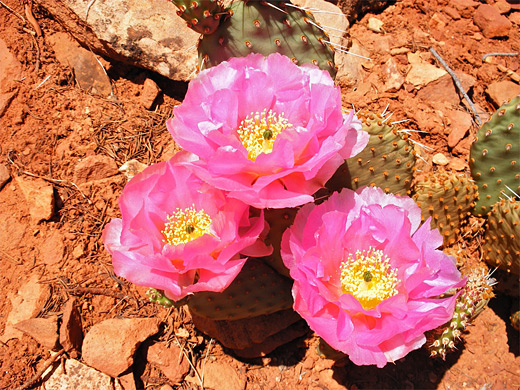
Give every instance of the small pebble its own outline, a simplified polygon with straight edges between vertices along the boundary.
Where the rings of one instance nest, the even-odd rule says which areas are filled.
[[[434,164],[435,164],[443,166],[447,165],[449,162],[448,158],[441,153],[438,153],[434,155],[432,160]]]

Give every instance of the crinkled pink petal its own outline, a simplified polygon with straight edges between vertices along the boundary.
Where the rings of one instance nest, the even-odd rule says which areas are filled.
[[[452,258],[436,248],[443,242],[438,232],[431,230],[429,221],[420,226],[420,208],[409,198],[385,194],[382,190],[374,187],[361,189],[356,192],[347,189],[333,195],[320,205],[311,204],[303,206],[296,216],[293,224],[282,236],[281,252],[284,263],[288,268],[293,279],[294,308],[308,323],[310,327],[332,347],[347,354],[355,364],[384,366],[403,357],[411,351],[421,347],[425,341],[424,333],[446,323],[452,316],[457,295],[440,298],[442,294],[465,285]],[[365,309],[355,296],[343,292],[341,285],[340,267],[350,253],[371,248],[381,250],[389,259],[391,267],[396,271],[398,281],[396,294],[382,301],[373,308]]]
[[[196,291],[221,291],[227,287],[237,275],[246,260],[245,255],[268,255],[273,249],[264,245],[259,236],[265,232],[266,227],[262,210],[257,217],[250,217],[250,206],[236,199],[229,198],[227,193],[213,187],[209,186],[187,169],[197,158],[187,152],[179,152],[171,160],[150,166],[131,180],[124,189],[119,200],[122,218],[115,219],[106,226],[103,233],[103,239],[106,248],[112,255],[115,273],[137,284],[165,290],[167,296],[176,300]],[[190,207],[203,211],[211,217],[210,233],[187,242],[174,245],[167,243],[163,233],[168,216],[173,214],[177,209],[183,210]]]
[[[183,103],[174,109],[174,117],[167,122],[167,126],[177,144],[199,157],[199,161],[193,162],[192,172],[214,187],[230,192],[230,196],[258,208],[273,208],[294,207],[312,201],[312,195],[325,184],[344,160],[360,152],[368,142],[368,134],[361,129],[361,124],[354,114],[343,115],[341,109],[341,92],[327,73],[312,66],[299,67],[286,57],[276,54],[265,57],[256,53],[243,58],[232,59],[202,72],[191,82]],[[240,124],[249,114],[262,112],[268,109],[285,117],[292,125],[277,136],[272,151],[266,154],[262,153],[253,161],[248,158],[248,152],[240,142],[237,131]]]

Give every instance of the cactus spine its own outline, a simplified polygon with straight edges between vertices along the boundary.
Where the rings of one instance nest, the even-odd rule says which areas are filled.
[[[471,146],[470,155],[470,167],[472,176],[478,186],[479,198],[476,205],[475,213],[478,217],[486,215],[494,204],[512,191],[520,194],[520,94],[510,102],[500,107],[491,117],[489,121],[478,130],[475,141]]]
[[[422,217],[423,223],[427,218],[431,218],[431,224],[432,228],[437,228],[443,236],[444,240],[444,246],[452,245],[459,239],[461,228],[474,208],[477,195],[477,187],[463,174],[449,173],[442,169],[436,172],[431,172],[423,179],[415,183],[413,198],[422,210]]]

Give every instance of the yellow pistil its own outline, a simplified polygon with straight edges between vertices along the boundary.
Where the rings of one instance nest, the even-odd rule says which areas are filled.
[[[206,234],[210,234],[211,217],[202,210],[197,211],[194,206],[183,209],[178,209],[171,215],[167,217],[168,221],[165,225],[164,229],[162,232],[165,238],[165,242],[171,245],[176,245],[183,244],[202,236]]]
[[[384,255],[382,251],[371,248],[367,251],[356,251],[354,260],[350,253],[347,260],[341,264],[341,284],[342,292],[353,295],[361,304],[366,311],[375,308],[380,302],[397,294],[398,292],[396,287],[399,282],[396,271],[391,267],[389,258]]]
[[[252,113],[245,118],[241,123],[237,131],[240,140],[248,152],[248,158],[253,161],[262,153],[268,154],[272,152],[273,146],[277,136],[283,131],[292,126],[282,114],[275,113],[271,110],[264,110],[263,112]]]

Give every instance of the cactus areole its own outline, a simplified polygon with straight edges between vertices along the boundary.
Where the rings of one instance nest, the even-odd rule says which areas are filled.
[[[274,53],[279,53],[288,57],[295,63],[299,65],[310,63],[328,71],[334,79],[337,71],[334,61],[334,50],[327,35],[311,13],[293,5],[289,1],[281,0],[253,1],[246,0],[233,2],[229,8],[225,7],[221,1],[215,0],[200,0],[196,1],[178,0],[171,0],[178,8],[178,15],[184,19],[190,28],[202,34],[198,46],[200,70],[214,66],[233,57],[243,57],[253,53],[259,53],[265,56]]]

